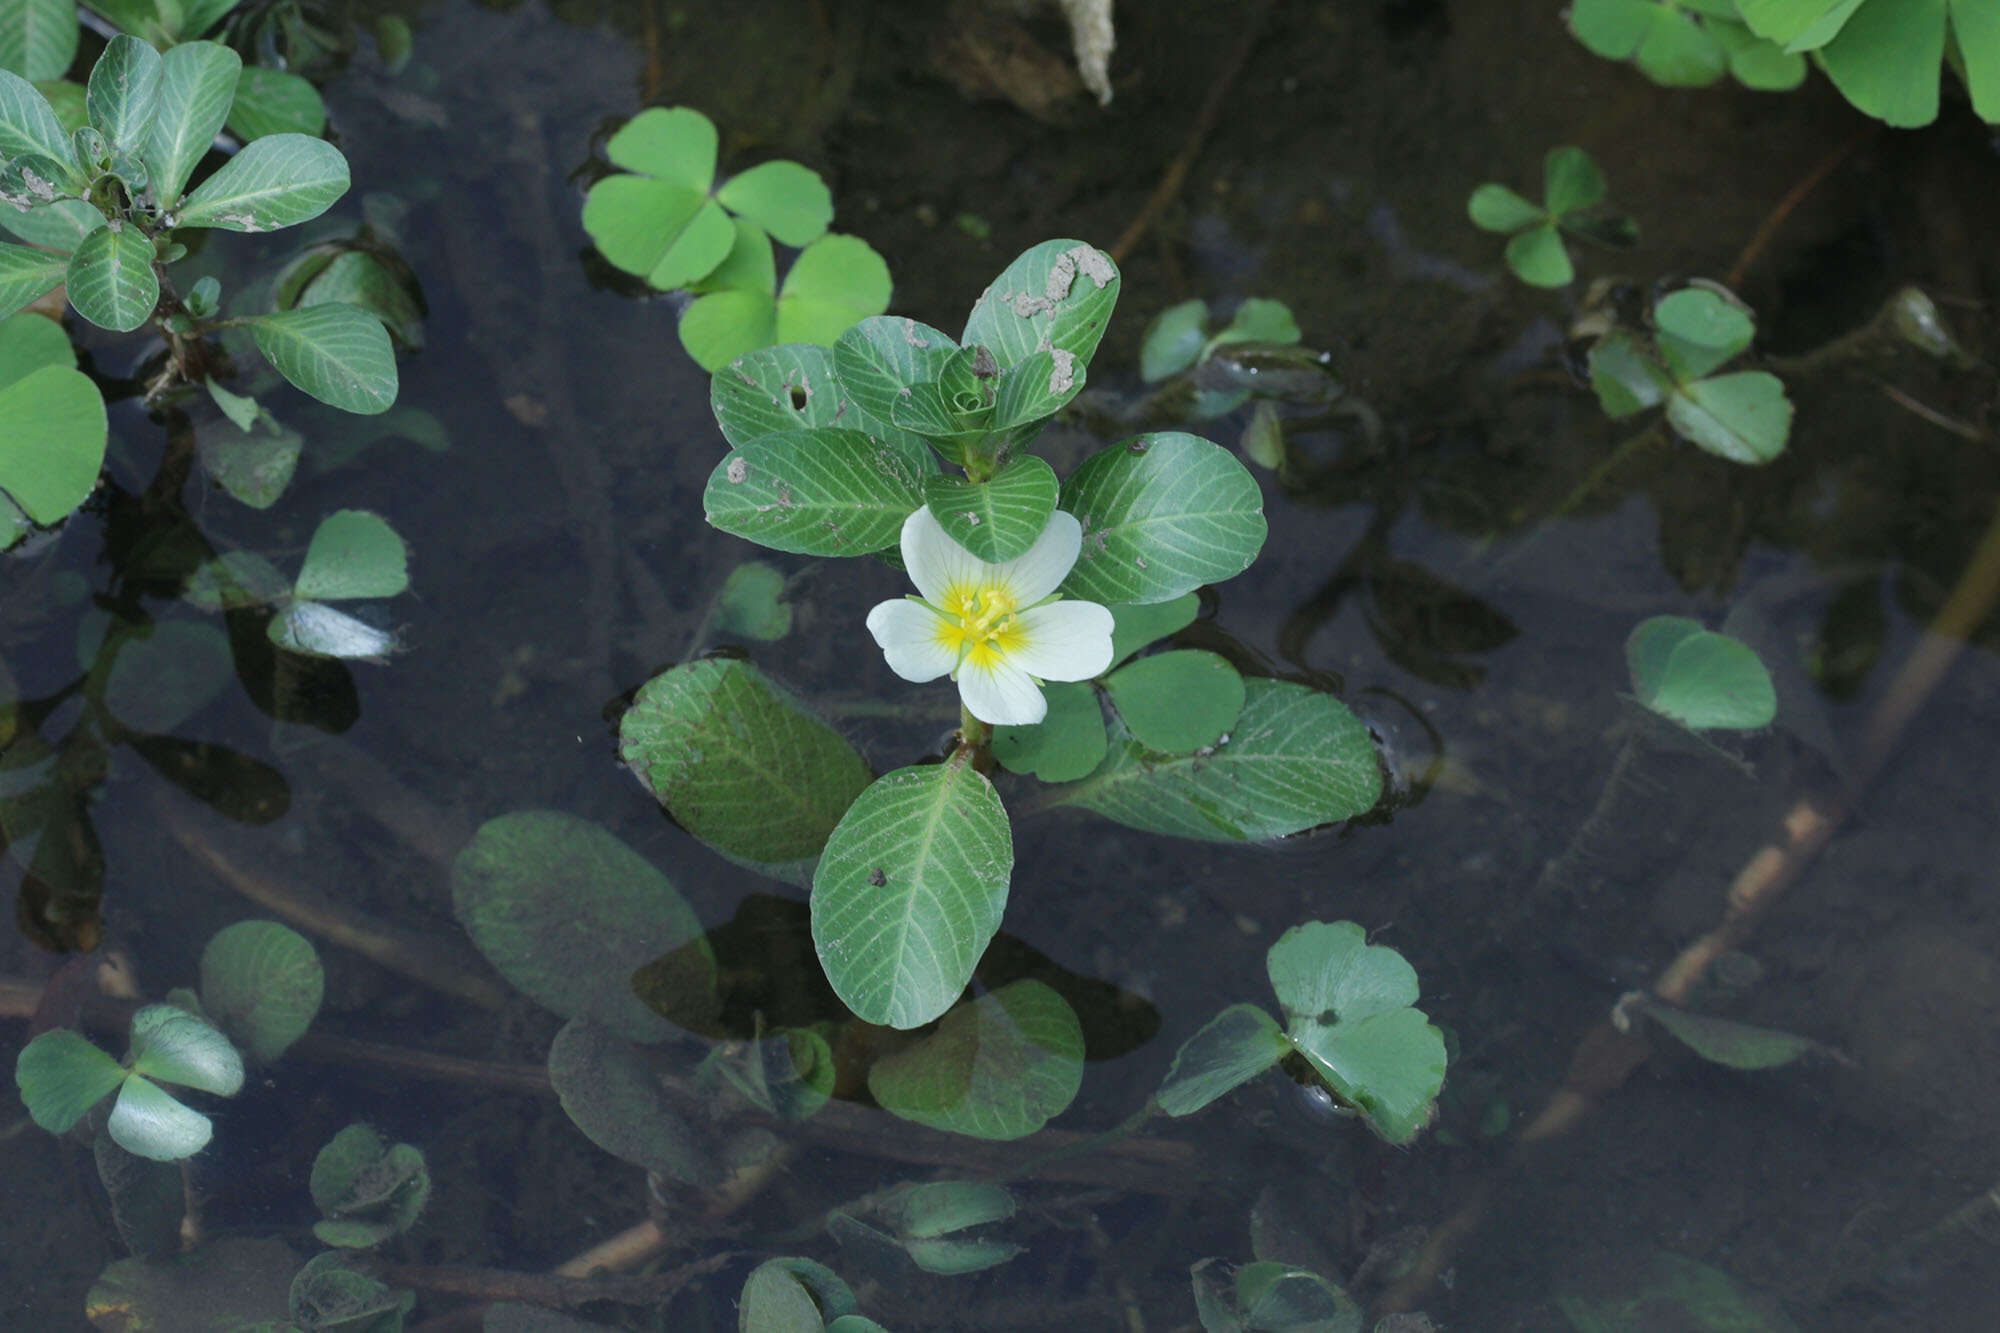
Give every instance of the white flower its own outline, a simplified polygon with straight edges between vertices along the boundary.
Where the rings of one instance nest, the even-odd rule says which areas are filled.
[[[914,511],[903,524],[900,546],[906,569],[921,595],[875,605],[866,622],[893,670],[906,681],[926,682],[948,673],[957,681],[963,703],[972,716],[992,725],[1027,725],[1042,722],[1048,709],[1039,681],[1085,681],[1111,665],[1113,616],[1103,605],[1051,596],[1078,560],[1082,531],[1074,515],[1057,510],[1030,550],[1013,560],[995,564],[977,558],[949,537],[927,507]]]

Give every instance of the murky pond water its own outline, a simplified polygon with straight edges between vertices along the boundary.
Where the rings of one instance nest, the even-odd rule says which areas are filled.
[[[415,596],[392,605],[407,650],[391,661],[232,686],[181,728],[283,774],[283,816],[232,822],[121,754],[89,797],[105,863],[103,941],[147,999],[191,978],[208,936],[240,918],[282,914],[318,940],[329,979],[312,1038],[213,1111],[217,1136],[187,1174],[206,1238],[277,1237],[309,1256],[313,1154],[356,1118],[426,1152],[433,1188],[422,1222],[384,1254],[428,1281],[412,1326],[476,1327],[439,1265],[535,1275],[654,1216],[672,1300],[612,1299],[579,1311],[613,1328],[730,1328],[743,1278],[766,1255],[809,1254],[842,1272],[890,1329],[1197,1328],[1190,1265],[1268,1258],[1309,1267],[1369,1300],[1460,1329],[1972,1329],[2000,1323],[1990,1189],[2000,1173],[2000,914],[1991,891],[2000,676],[1986,629],[1926,696],[1832,838],[1694,997],[1701,1011],[1812,1038],[1816,1054],[1778,1070],[1732,1071],[1658,1040],[1644,1064],[1609,1074],[1592,1047],[1611,1008],[1724,918],[1731,882],[1808,799],[1829,810],[1868,773],[1872,731],[2000,505],[1992,448],[1993,375],[1883,352],[1791,380],[1797,416],[1785,456],[1752,470],[1658,439],[1579,490],[1632,429],[1604,418],[1561,345],[1583,297],[1514,283],[1464,207],[1479,181],[1530,182],[1551,145],[1588,147],[1644,233],[1634,252],[1581,252],[1586,273],[1636,285],[1726,274],[1758,314],[1762,353],[1797,357],[1864,323],[1905,283],[1929,290],[1963,344],[1992,362],[2000,210],[1991,139],[1960,106],[1917,134],[1874,130],[1821,85],[1786,96],[1661,90],[1575,46],[1550,2],[1121,6],[1115,100],[1031,117],[967,69],[971,20],[940,5],[767,1],[737,5],[424,6],[412,14],[416,57],[396,75],[365,54],[324,89],[358,188],[335,212],[351,226],[375,193],[429,299],[426,350],[403,361],[400,405],[433,415],[449,448],[390,437],[316,464],[267,512],[199,493],[166,518],[123,503],[83,512],[49,551],[2,571],[5,664],[30,701],[65,690],[100,607],[193,617],[145,576],[147,541],[189,522],[214,546],[295,556],[330,510],[374,509],[410,538]],[[560,1020],[493,981],[452,914],[450,863],[474,828],[507,811],[556,810],[601,824],[651,861],[778,995],[822,1002],[799,890],[731,864],[672,824],[617,760],[615,713],[648,677],[701,648],[712,598],[752,548],[704,524],[700,491],[724,448],[667,298],[643,299],[590,252],[578,208],[604,135],[649,101],[699,107],[723,128],[724,166],[782,151],[828,175],[839,222],[889,257],[898,311],[949,329],[1009,258],[1051,235],[1111,243],[1142,210],[1247,23],[1263,25],[1184,185],[1123,263],[1124,293],[1084,404],[1042,448],[1062,472],[1098,445],[1085,423],[1138,402],[1141,333],[1181,299],[1281,298],[1366,411],[1300,433],[1286,474],[1260,469],[1270,540],[1184,636],[1245,670],[1336,689],[1370,721],[1407,790],[1380,816],[1266,849],[1177,842],[1060,811],[1020,818],[1003,945],[1015,969],[1074,979],[1092,1061],[1059,1131],[1105,1130],[1145,1103],[1181,1042],[1227,1004],[1268,1001],[1264,952],[1299,921],[1353,920],[1412,961],[1453,1056],[1436,1126],[1393,1149],[1274,1076],[1117,1146],[1042,1163],[1051,1141],[1005,1146],[916,1129],[855,1101],[768,1131],[784,1149],[725,1196],[658,1187],[578,1134],[540,1073]],[[861,628],[868,606],[906,590],[893,569],[771,555],[790,580],[790,634],[746,649],[888,768],[938,749],[954,724],[948,695],[898,681]],[[75,1328],[98,1271],[123,1254],[88,1149],[0,1116],[0,1324]],[[1773,663],[1782,707],[1775,727],[1711,744],[1674,739],[1627,699],[1626,634],[1657,613],[1729,628]],[[827,1238],[825,1214],[903,1180],[1010,1177],[1018,1258],[969,1277],[921,1275]],[[82,994],[85,969],[20,937],[0,943],[0,1051],[11,1061],[48,986]],[[128,404],[114,408],[113,480],[143,489],[164,432]],[[331,925],[357,913],[405,950],[392,965]],[[1835,157],[1769,242],[1747,249],[1781,199]],[[705,1045],[689,1036],[666,1048],[690,1075]],[[240,263],[288,253],[284,235],[255,240]],[[1248,410],[1204,428],[1234,446]]]

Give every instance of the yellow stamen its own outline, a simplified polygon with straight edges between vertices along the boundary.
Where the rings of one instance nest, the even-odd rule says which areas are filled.
[[[1017,601],[1006,587],[956,585],[945,591],[937,633],[939,643],[956,656],[960,668],[969,660],[979,669],[987,669],[1025,645],[1025,635],[1015,617]]]

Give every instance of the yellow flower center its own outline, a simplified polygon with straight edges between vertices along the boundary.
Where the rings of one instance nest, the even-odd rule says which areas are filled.
[[[939,641],[954,654],[961,668],[968,661],[985,670],[1025,644],[1025,637],[1015,618],[1016,598],[1004,587],[955,586],[947,590],[938,629]]]

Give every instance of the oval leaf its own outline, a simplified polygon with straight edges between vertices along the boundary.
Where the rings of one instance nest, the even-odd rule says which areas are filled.
[[[191,1156],[205,1147],[214,1132],[209,1118],[187,1107],[145,1078],[135,1074],[126,1079],[107,1123],[108,1132],[119,1145],[135,1155],[159,1161],[171,1161]]]
[[[629,977],[637,967],[702,935],[701,927],[691,908],[661,872],[599,826],[557,811],[525,811],[498,817],[485,823],[455,859],[452,873],[454,910],[478,949],[511,984],[565,1018],[588,1015],[615,1032],[638,1041],[657,1041],[670,1027],[634,995]]]
[[[0,388],[0,421],[7,422],[8,444],[0,453],[0,489],[36,523],[47,525],[58,523],[86,499],[95,486],[108,442],[108,420],[100,392],[89,378],[68,365],[48,365]]]
[[[124,1081],[127,1073],[119,1063],[78,1032],[64,1028],[41,1033],[20,1050],[14,1075],[23,1101],[36,1125],[54,1134],[63,1134]]]
[[[0,159],[35,154],[59,164],[69,164],[72,159],[70,139],[46,98],[28,81],[8,69],[0,69]],[[67,179],[61,184],[68,186],[78,183]]]
[[[1120,289],[1120,275],[1109,255],[1082,242],[1060,239],[1043,242],[1019,256],[996,278],[976,304],[959,341],[963,346],[986,346],[1004,369],[1045,348],[1062,351],[1087,364],[1103,335]]]
[[[257,65],[241,66],[234,80],[233,93],[225,112],[228,129],[246,144],[275,134],[323,135],[327,123],[323,99],[312,83],[298,74]]]
[[[622,1036],[585,1016],[575,1017],[563,1027],[552,1042],[548,1060],[549,1076],[568,1116],[590,1140],[619,1159],[691,1185],[710,1185],[720,1180],[721,1171],[712,1154],[685,1119],[681,1105],[668,1097],[661,1081],[641,1052]]]
[[[186,181],[227,120],[243,67],[241,59],[231,48],[212,42],[190,42],[172,47],[163,58],[157,117],[149,129],[146,151],[153,193],[164,208],[178,202]]]
[[[868,1074],[869,1092],[891,1114],[934,1128],[994,1140],[1016,1139],[1038,1131],[1072,1102],[1080,1086],[1084,1053],[1082,1030],[1075,1013],[1056,991],[1040,981],[1024,978],[949,1011],[936,1030],[913,1045],[877,1061]]]
[[[1701,380],[1681,387],[1668,400],[1667,419],[1677,433],[1706,451],[1739,464],[1760,465],[1775,459],[1786,447],[1793,410],[1779,378],[1764,371],[1744,371]]]
[[[361,598],[397,596],[408,588],[407,546],[386,520],[369,511],[340,510],[322,520],[312,537],[293,591],[297,597],[329,601]]]
[[[348,163],[340,151],[321,139],[298,133],[279,133],[254,140],[186,197],[174,216],[175,226],[216,228],[241,232],[263,232],[297,224],[319,216],[346,192],[350,183]]]
[[[1105,680],[1105,688],[1131,735],[1144,746],[1166,753],[1187,753],[1216,744],[1235,722],[1242,709],[1245,695],[1243,678],[1227,660],[1214,653],[1197,650],[1179,650],[1144,658],[1116,671]]]
[[[1291,928],[1267,951],[1267,970],[1272,987],[1288,1019],[1324,1022],[1351,1021],[1414,1004],[1420,996],[1416,970],[1394,948],[1368,945],[1365,931],[1356,922],[1314,922]]]
[[[89,75],[86,106],[90,122],[117,152],[128,152],[142,145],[149,135],[158,112],[162,72],[161,56],[149,43],[121,32],[111,38]]]
[[[11,71],[29,81],[61,79],[76,55],[79,31],[75,6],[68,0],[12,0],[0,5],[0,69]]]
[[[1178,1051],[1154,1099],[1166,1114],[1178,1117],[1194,1113],[1278,1063],[1292,1048],[1277,1024],[1261,1008],[1247,1003],[1228,1007],[1187,1040]]]
[[[129,332],[142,326],[150,318],[159,299],[159,283],[153,266],[154,246],[136,227],[115,222],[88,235],[71,258],[67,273],[69,303],[91,323],[116,332]]]
[[[1337,699],[1293,682],[1246,680],[1244,707],[1227,740],[1204,753],[1164,758],[1129,739],[1114,744],[1107,763],[1091,777],[1054,795],[1054,803],[1080,806],[1133,828],[1210,841],[1258,841],[1281,837],[1368,811],[1380,797],[1381,777],[1375,750],[1364,725]]]
[[[870,423],[883,428],[892,427],[896,405],[916,386],[936,382],[959,347],[949,335],[911,319],[878,315],[854,323],[832,344],[833,364],[841,386]]]
[[[130,1069],[136,1074],[222,1096],[233,1096],[242,1086],[244,1072],[240,1054],[220,1030],[209,1023],[173,1005],[152,1004],[136,1010],[131,1023]]]
[[[1165,602],[1205,584],[1223,581],[1247,568],[1262,548],[1266,530],[1257,481],[1228,450],[1191,434],[1169,432],[1142,436],[1098,452],[1078,467],[1062,485],[1062,507],[1076,516],[1084,528],[1079,561],[1062,588],[1067,595],[1108,604]]]
[[[995,759],[1010,772],[1032,775],[1050,783],[1076,781],[1095,771],[1107,753],[1108,739],[1095,688],[1089,682],[1048,682],[1041,688],[1049,710],[1040,724],[995,727],[990,748]]]
[[[267,627],[267,638],[278,647],[306,656],[384,662],[399,646],[394,634],[323,603],[295,599],[273,616]]]
[[[726,441],[732,446],[747,446],[770,436],[808,428],[832,426],[847,408],[844,386],[835,376],[832,350],[808,343],[760,348],[740,356],[712,376],[710,395],[711,409]]]
[[[685,829],[726,854],[759,866],[816,859],[843,814],[871,780],[871,770],[856,749],[753,666],[736,660],[710,659],[677,666],[643,685],[619,725],[620,756]]]
[[[1636,699],[1651,711],[1690,728],[1755,729],[1768,725],[1776,715],[1775,689],[1769,671],[1751,648],[1735,638],[1704,630],[1697,621],[1680,617],[1654,617],[1635,627],[1626,644]]]
[[[923,480],[937,466],[927,453],[919,455],[890,437],[866,434],[857,430],[821,428],[774,435],[735,450],[716,467],[708,482],[703,501],[709,522],[722,530],[777,550],[820,555],[858,555],[896,545],[904,519],[923,504]]]
[[[1293,1024],[1290,1035],[1300,1051],[1336,1093],[1361,1111],[1365,1121],[1388,1141],[1399,1144],[1410,1142],[1431,1121],[1435,1099],[1445,1076],[1447,1061],[1442,1033],[1416,1008],[1399,1008],[1350,1022]]]
[[[830,836],[814,876],[811,906],[813,936],[822,965],[839,997],[863,1020],[906,1029],[938,1017],[957,1000],[1001,919],[1013,863],[1011,828],[996,791],[962,754],[942,764],[901,769],[886,775],[861,793]]]
[[[974,556],[990,563],[1009,561],[1027,552],[1043,531],[1058,502],[1059,484],[1052,467],[1037,456],[1023,455],[1012,460],[984,483],[957,475],[935,474],[925,478],[922,497],[946,533]]]
[[[263,1061],[275,1060],[308,1029],[319,1009],[324,993],[324,969],[312,944],[291,928],[272,921],[244,921],[225,928],[210,939],[200,959],[200,992],[203,1008],[227,1032]]]
[[[379,319],[352,305],[329,303],[253,317],[247,321],[258,349],[290,383],[330,406],[363,415],[382,413],[393,405],[398,391],[398,376],[391,340]]]

